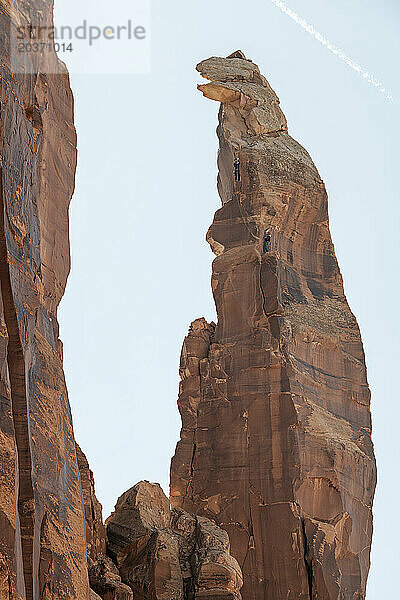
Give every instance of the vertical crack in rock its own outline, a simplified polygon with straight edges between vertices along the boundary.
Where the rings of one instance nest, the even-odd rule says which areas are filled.
[[[259,280],[259,284],[260,290],[262,297],[262,306],[264,315],[268,318],[268,315],[266,311],[266,298],[263,287],[262,282],[262,261],[260,261]]]
[[[304,518],[301,518],[301,528],[303,537],[304,553],[304,562],[307,574],[308,582],[309,596],[309,600],[313,600],[313,575],[312,560],[309,560],[308,553],[309,549],[308,548],[308,543]]]
[[[190,465],[190,476],[193,476],[194,469],[194,465],[196,450],[196,442],[194,439],[193,446],[193,450]]]
[[[3,198],[2,171],[0,171],[0,276],[1,292],[5,322],[8,336],[7,360],[13,420],[17,453],[17,506],[21,536],[23,569],[26,600],[33,600],[33,555],[34,517],[35,508],[32,478],[32,463],[29,428],[29,419],[27,403],[25,363],[11,283],[9,269],[9,264],[6,240],[5,211]],[[0,135],[3,140],[3,128],[1,123]]]
[[[360,331],[346,299],[329,229],[327,192],[310,155],[290,135],[277,96],[255,64],[238,51],[227,58],[213,57],[201,62],[196,68],[208,82],[198,86],[205,97],[220,102],[219,118],[218,191],[222,202],[206,235],[215,256],[212,267],[212,289],[218,317],[210,346],[203,338],[208,326],[204,319],[194,321],[182,347],[181,378],[178,404],[182,420],[181,437],[171,464],[171,506],[213,519],[230,534],[232,553],[244,570],[243,597],[247,600],[310,600],[312,594],[320,600],[337,600],[338,596],[364,598],[369,565],[376,469],[371,434],[370,395]],[[305,527],[310,533],[306,549]]]

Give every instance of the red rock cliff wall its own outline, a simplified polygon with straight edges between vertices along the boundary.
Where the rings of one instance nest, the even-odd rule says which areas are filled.
[[[62,366],[62,347],[58,337],[57,308],[63,294],[69,269],[68,208],[73,190],[76,159],[76,141],[73,123],[73,100],[66,69],[53,52],[24,54],[18,58],[19,68],[13,70],[9,31],[17,26],[26,26],[30,20],[48,27],[52,24],[52,3],[46,0],[27,3],[3,0],[0,4],[0,25],[2,36],[0,72],[1,80],[0,150],[1,156],[0,223],[0,281],[1,285],[0,390],[0,598],[34,600],[85,599],[89,597],[82,503],[71,416]]]
[[[286,122],[277,97],[255,65],[238,52],[232,59],[211,58],[198,65],[199,72],[211,82],[199,87],[205,96],[221,102],[218,133],[220,143],[218,187],[222,202],[206,238],[217,256],[213,262],[212,287],[218,315],[217,326],[200,319],[194,322],[182,348],[179,406],[182,418],[181,438],[171,465],[171,505],[212,518],[229,533],[233,554],[243,569],[244,583],[242,593],[244,600],[364,599],[372,533],[372,503],[375,485],[375,464],[371,439],[370,395],[359,328],[346,300],[329,230],[327,195],[323,183],[308,153],[288,135]],[[271,232],[271,251],[264,252],[264,232]]]

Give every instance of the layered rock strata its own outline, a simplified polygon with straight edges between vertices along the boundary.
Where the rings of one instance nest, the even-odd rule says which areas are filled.
[[[240,590],[242,583],[241,571],[237,562],[229,553],[230,547],[227,534],[207,518],[194,517],[179,509],[170,511],[169,502],[158,484],[140,482],[120,497],[112,514],[107,520],[107,553],[118,566],[121,578],[133,591],[135,600],[241,600]]]
[[[62,366],[62,346],[58,336],[57,308],[63,294],[69,269],[68,208],[73,190],[76,158],[76,139],[73,121],[73,100],[67,72],[53,50],[19,54],[10,42],[17,37],[16,28],[27,33],[32,19],[45,29],[52,26],[52,1],[0,2],[0,26],[2,37],[0,69],[0,311],[0,598],[32,600],[89,599],[89,590],[86,562],[83,509],[72,422]]]
[[[212,270],[212,288],[218,316],[217,324],[195,320],[184,342],[181,357],[179,407],[182,419],[181,435],[171,467],[171,506],[213,519],[229,533],[233,556],[238,560],[244,574],[243,597],[247,600],[362,600],[365,596],[372,532],[372,505],[376,476],[371,434],[370,395],[359,328],[346,300],[329,229],[327,191],[310,156],[289,134],[278,98],[256,65],[239,52],[227,58],[209,58],[196,68],[210,82],[198,87],[205,97],[220,102],[219,123],[218,189],[222,203],[206,236],[216,256]]]

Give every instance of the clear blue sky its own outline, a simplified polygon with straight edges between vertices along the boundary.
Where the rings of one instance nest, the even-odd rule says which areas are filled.
[[[326,184],[330,199],[331,230],[344,279],[347,296],[362,329],[373,396],[374,437],[379,471],[379,483],[375,505],[375,537],[368,600],[395,597],[399,559],[398,478],[400,404],[395,378],[399,362],[398,276],[399,234],[399,115],[400,83],[398,74],[400,9],[397,0],[336,0],[288,0],[288,4],[356,62],[366,67],[391,90],[396,100],[392,103],[267,0],[178,1],[153,0],[151,37],[152,67],[147,75],[72,75],[79,148],[77,186],[71,209],[72,271],[60,312],[61,331],[65,353],[65,366],[77,438],[86,452],[95,475],[98,495],[108,516],[119,494],[143,478],[161,483],[167,492],[169,463],[179,436],[180,421],[176,406],[180,346],[191,321],[197,317],[215,318],[210,288],[211,253],[204,237],[219,202],[216,190],[216,141],[217,105],[202,98],[195,85],[199,80],[194,64],[210,55],[226,55],[239,47],[258,64],[278,94],[292,135],[310,151]],[[57,0],[57,14],[70,15],[78,4]],[[131,0],[124,0],[128,16]]]

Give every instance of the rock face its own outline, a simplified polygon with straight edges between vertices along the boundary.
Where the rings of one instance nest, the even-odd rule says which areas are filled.
[[[242,579],[240,568],[236,560],[229,555],[230,546],[227,534],[208,519],[203,517],[194,517],[179,509],[170,512],[169,502],[159,485],[146,482],[140,482],[120,497],[114,511],[107,521],[107,551],[109,555],[118,566],[122,579],[133,591],[135,600],[241,600],[240,591]],[[95,591],[100,592],[95,586]]]
[[[359,600],[365,597],[372,532],[372,506],[376,475],[371,435],[370,398],[360,332],[346,299],[329,229],[327,195],[323,183],[308,153],[289,134],[278,98],[256,66],[239,52],[227,58],[209,58],[196,67],[209,82],[198,87],[206,97],[220,102],[218,134],[220,144],[218,188],[222,203],[206,236],[215,254],[211,284],[218,314],[218,325],[199,319],[193,322],[181,352],[179,409],[182,417],[181,437],[171,467],[171,506],[211,518],[229,533],[233,553],[244,574],[243,597],[247,600]]]
[[[85,519],[86,546],[88,560],[95,561],[98,557],[106,555],[106,535],[102,515],[102,507],[96,496],[95,491],[94,477],[86,457],[77,443],[76,446],[77,462],[80,476]]]
[[[130,587],[122,583],[117,566],[113,562],[111,559],[105,556],[99,556],[96,561],[89,566],[89,579],[92,592],[97,592],[102,600],[133,600],[133,593]]]
[[[0,121],[1,184],[0,195],[0,284],[1,288],[0,361],[0,598],[32,600],[89,599],[83,512],[72,422],[62,366],[62,346],[58,336],[57,308],[63,294],[69,269],[68,206],[73,192],[76,157],[76,141],[73,123],[73,100],[66,70],[53,51],[17,55],[10,45],[10,28],[27,26],[33,14],[43,28],[52,26],[52,3],[48,0],[28,2],[1,2],[0,13],[2,40],[1,50]]]

